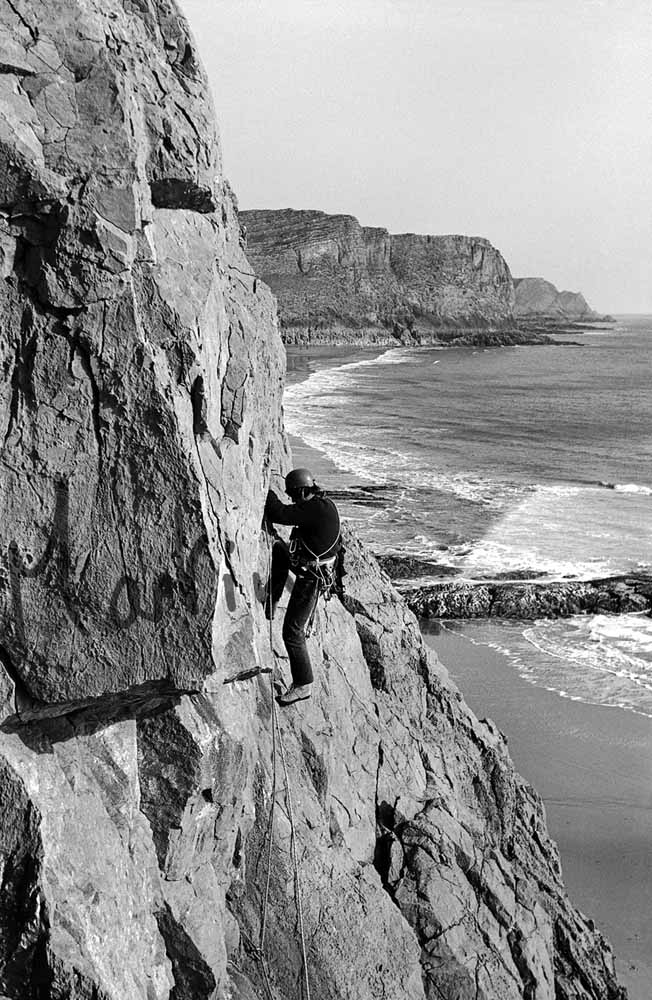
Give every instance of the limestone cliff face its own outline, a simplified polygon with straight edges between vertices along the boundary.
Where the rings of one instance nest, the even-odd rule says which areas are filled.
[[[279,726],[297,830],[292,845],[284,773],[273,778],[270,677],[224,684],[240,671],[273,661],[261,603],[269,551],[260,527],[264,496],[272,476],[288,464],[281,422],[282,352],[272,297],[243,256],[232,197],[221,172],[206,84],[183,19],[169,0],[14,0],[0,9],[0,224],[3,276],[0,292],[1,557],[0,572],[0,995],[7,1000],[267,1000],[299,995],[300,964],[291,861],[293,848],[300,865],[309,981],[313,997],[354,1000],[427,998],[615,1000],[621,996],[607,942],[568,901],[538,796],[514,773],[501,733],[474,718],[420,637],[415,620],[371,557],[349,538],[347,598],[323,607],[311,644],[319,672],[314,700],[281,716]],[[264,954],[259,949],[269,857],[271,861]],[[380,236],[357,252],[384,255]],[[278,799],[271,842],[269,820],[273,795]],[[271,643],[282,649],[276,622]]]
[[[383,229],[361,227],[352,216],[332,216],[316,211],[240,211],[240,219],[246,231],[247,254],[254,267],[277,295],[283,336],[286,343],[446,341],[472,331],[511,333],[518,340],[513,317],[514,297],[510,272],[500,253],[485,239],[461,236],[391,235]]]
[[[578,292],[560,291],[551,283],[541,277],[514,278],[515,300],[515,314],[525,319],[546,319],[559,322],[574,320],[595,320],[601,317],[591,309],[582,294]]]

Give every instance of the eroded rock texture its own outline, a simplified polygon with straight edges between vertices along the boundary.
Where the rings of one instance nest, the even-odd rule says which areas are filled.
[[[2,520],[9,548],[3,615],[4,641],[16,678],[34,700],[70,703],[147,684],[176,689],[197,689],[234,626],[227,604],[250,585],[257,540],[238,510],[260,511],[260,478],[274,421],[280,371],[270,296],[264,289],[254,295],[234,223],[232,199],[220,173],[219,152],[204,79],[186,31],[169,3],[30,3],[3,8],[1,218],[7,275],[1,287],[3,375],[0,432],[4,441]],[[245,397],[256,395],[256,408],[245,406]]]
[[[513,313],[514,295],[510,270],[499,252],[485,238],[461,236],[391,235],[385,229],[362,227],[353,216],[331,216],[319,211],[253,210],[239,213],[246,232],[248,258],[277,296],[283,336],[286,343],[375,342],[391,343],[447,342],[467,339],[485,343],[517,343],[525,339],[515,325]]]
[[[282,354],[271,295],[250,275],[228,186],[222,178],[206,85],[182,16],[168,0],[11,0],[0,7],[0,224],[2,236],[0,429],[1,433],[0,851],[0,997],[10,1000],[277,1000],[299,995],[300,964],[285,776],[278,765],[273,844],[268,837],[273,788],[270,677],[224,684],[240,671],[272,660],[261,602],[269,551],[259,523],[270,476],[287,465],[281,421]],[[323,608],[311,644],[319,667],[315,698],[279,719],[295,818],[311,996],[323,998],[615,999],[621,997],[608,945],[566,897],[537,795],[515,775],[499,732],[474,718],[422,643],[415,620],[372,559],[350,538],[346,600]],[[258,950],[270,855],[264,966]],[[271,642],[280,651],[280,624],[275,622]]]
[[[591,580],[482,582],[458,581],[454,580],[420,585],[410,582],[399,585],[411,609],[421,618],[475,618],[528,619],[568,617],[579,614],[617,614],[652,611],[652,580],[645,574]]]

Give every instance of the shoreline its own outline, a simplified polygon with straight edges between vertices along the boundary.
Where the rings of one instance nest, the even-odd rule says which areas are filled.
[[[460,632],[473,629],[473,619],[451,623],[456,631],[446,632],[437,620],[419,621],[426,641],[434,647],[471,708],[480,716],[490,716],[509,737],[509,749],[517,771],[533,784],[545,802],[550,832],[560,847],[565,884],[573,902],[594,919],[615,948],[619,980],[629,989],[629,1000],[647,1000],[652,994],[652,917],[648,916],[652,877],[648,872],[649,845],[652,841],[652,760],[652,726],[649,719],[619,709],[576,702],[523,680],[503,653],[485,646],[476,646]],[[375,357],[406,345],[349,345],[287,346],[290,376],[287,384],[296,384],[320,369]],[[329,492],[340,492],[350,476],[323,452],[290,435],[295,465],[309,466]],[[521,585],[544,581],[512,580]],[[477,584],[487,586],[488,580],[477,580]],[[435,630],[442,636],[434,643]]]
[[[652,869],[649,864],[649,851],[652,840],[652,721],[620,710],[567,699],[523,680],[503,652],[472,642],[472,624],[455,623],[454,629],[423,621],[419,622],[428,645],[434,648],[473,711],[481,718],[489,716],[508,738],[509,751],[517,771],[537,789],[545,804],[549,832],[560,848],[564,883],[573,902],[597,923],[615,949],[619,980],[629,989],[629,1000],[647,1000],[652,994],[652,913],[648,904],[652,891]]]
[[[554,321],[549,318],[532,316],[525,318],[511,326],[493,328],[489,326],[469,327],[450,325],[443,325],[430,333],[421,331],[411,332],[405,329],[399,333],[380,327],[368,327],[352,328],[337,325],[320,329],[301,326],[290,326],[281,328],[281,337],[286,348],[310,350],[337,346],[352,349],[368,347],[465,347],[540,346],[552,345],[565,346],[584,346],[579,342],[572,340],[558,340],[559,337],[579,336],[615,328],[616,320],[612,318],[591,320],[571,319]]]
[[[404,334],[398,337],[391,332],[356,330],[350,331],[346,329],[318,332],[303,328],[288,328],[280,330],[285,350],[316,350],[337,347],[349,350],[383,348],[449,348],[472,347],[494,348],[520,346],[584,346],[581,342],[570,340],[561,340],[557,338],[584,334],[603,327],[575,327],[563,325],[559,327],[531,328],[515,328],[507,330],[471,329],[442,329],[443,336],[432,336]]]
[[[393,344],[364,346],[351,344],[341,345],[285,345],[287,364],[285,388],[306,381],[313,373],[329,368],[366,360],[374,360],[392,349],[400,348],[404,346],[395,342]],[[316,480],[330,492],[334,492],[341,488],[341,478],[349,474],[334,463],[324,452],[309,445],[302,438],[288,432],[287,436],[293,458],[294,467],[309,467],[315,476]],[[329,489],[329,482],[332,478],[333,484]]]
[[[405,346],[397,342],[384,344],[371,344],[367,345],[341,344],[299,345],[285,344],[286,362],[286,373],[285,388],[301,383],[318,371],[364,360],[373,360],[394,349],[401,349]]]

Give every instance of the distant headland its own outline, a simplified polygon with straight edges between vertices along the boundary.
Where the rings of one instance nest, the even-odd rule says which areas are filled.
[[[560,291],[550,282],[540,277],[513,278],[515,293],[514,315],[518,320],[531,324],[541,323],[546,327],[556,327],[560,325],[614,322],[613,316],[608,315],[602,316],[592,310],[580,292]]]
[[[589,324],[606,320],[592,311],[580,293],[558,292],[553,285],[539,278],[513,279],[508,265],[499,251],[486,238],[457,235],[390,234],[385,228],[362,227],[354,216],[286,209],[240,211],[239,216],[247,255],[254,270],[277,296],[283,340],[292,345],[342,344],[471,344],[483,346],[550,343],[549,333],[578,333]]]

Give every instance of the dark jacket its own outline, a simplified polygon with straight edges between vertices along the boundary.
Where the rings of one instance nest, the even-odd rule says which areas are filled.
[[[308,559],[329,557],[336,554],[340,535],[340,518],[335,504],[323,494],[317,494],[295,504],[283,504],[274,492],[269,491],[264,512],[273,523],[295,526],[291,537],[299,542],[302,550],[299,554]]]

